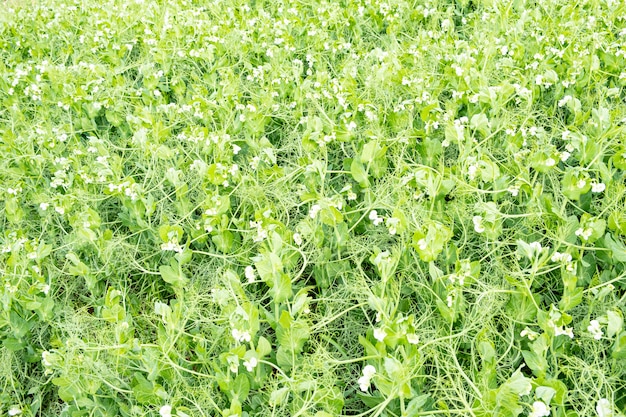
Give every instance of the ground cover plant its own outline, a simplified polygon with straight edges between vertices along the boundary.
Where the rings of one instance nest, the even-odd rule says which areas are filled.
[[[316,416],[496,416],[623,417],[626,406],[626,182],[626,2],[615,0],[453,0],[257,1],[42,0],[0,2],[0,414],[12,416]]]

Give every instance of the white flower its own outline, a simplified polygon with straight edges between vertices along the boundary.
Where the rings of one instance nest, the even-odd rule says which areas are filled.
[[[557,251],[554,251],[556,252],[552,255],[551,260],[553,262],[559,262],[568,263],[572,261],[572,257],[571,254],[565,253],[561,253]]]
[[[375,226],[377,226],[383,222],[383,217],[379,216],[376,210],[371,210],[369,214],[369,219],[373,222]]]
[[[571,153],[567,151],[563,151],[560,155],[560,157],[561,161],[565,162],[571,155]]]
[[[256,228],[257,235],[253,237],[253,241],[256,242],[260,242],[267,238],[268,234],[267,230],[263,228],[262,221],[257,222],[253,221],[250,221],[250,227],[252,228]]]
[[[47,367],[51,366],[53,364],[48,360],[51,354],[49,351],[43,351],[42,354],[42,364]]]
[[[252,357],[249,361],[244,361],[243,363],[246,368],[248,372],[252,372],[255,367],[257,366],[258,362],[257,358],[256,357]]]
[[[587,228],[583,229],[582,227],[575,231],[575,235],[581,237],[582,240],[587,241],[590,237],[593,232],[593,229],[589,228]]]
[[[170,417],[172,416],[171,411],[172,413],[172,406],[169,405],[165,405],[160,408],[159,413],[162,417]]]
[[[383,342],[387,334],[384,329],[380,328],[378,329],[374,329],[373,336],[374,334],[374,338],[380,342]]]
[[[580,189],[584,188],[585,187],[587,183],[585,179],[580,179],[577,183],[577,187]]]
[[[239,342],[250,342],[251,340],[251,336],[247,330],[243,331],[241,331],[237,329],[232,329],[231,333],[234,339]]]
[[[564,99],[559,100],[558,105],[560,107],[561,107],[565,106],[568,102],[572,100],[572,96],[571,95],[567,95],[562,98]]]
[[[532,406],[532,409],[530,415],[529,413],[529,417],[545,417],[550,415],[550,409],[546,404],[541,401],[535,401]]]
[[[515,197],[518,196],[520,188],[517,186],[510,186],[507,190],[511,195]]]
[[[256,170],[258,168],[258,164],[259,164],[261,160],[259,156],[254,156],[250,162],[249,164],[252,170]]]
[[[477,215],[475,216],[474,216],[472,220],[474,224],[474,230],[478,233],[482,233],[485,231],[485,227],[482,224],[482,220],[483,220],[482,216]]]
[[[364,377],[360,377],[358,380],[358,383],[361,391],[365,392],[369,389],[370,385],[370,381],[369,379]]]
[[[614,415],[611,405],[608,399],[604,398],[603,398],[598,401],[598,402],[596,406],[596,412],[598,416],[599,417],[613,417]]]
[[[420,250],[424,250],[423,251],[427,249],[427,243],[425,239],[424,238],[420,238],[417,243]]]
[[[593,182],[592,184],[591,191],[595,193],[599,193],[604,191],[606,189],[606,185],[603,183],[599,183]]]
[[[182,253],[184,250],[184,246],[180,245],[175,241],[168,241],[168,242],[161,244],[161,250],[166,251],[173,251],[178,253]]]
[[[11,416],[15,416],[21,414],[22,414],[22,410],[18,407],[16,406],[12,406],[8,411],[8,415]]]
[[[363,376],[358,379],[358,383],[360,387],[361,390],[365,392],[369,389],[370,385],[371,378],[376,374],[376,370],[374,366],[370,365],[366,365],[363,369]]]
[[[293,235],[293,239],[295,243],[299,246],[301,246],[303,242],[302,235],[301,237],[300,233],[294,233]]]
[[[538,253],[542,252],[544,248],[542,246],[540,242],[536,241],[529,243],[529,247],[535,252]]]
[[[245,269],[245,276],[247,279],[249,283],[251,283],[255,281],[256,277],[254,268],[252,266],[248,265]]]
[[[364,376],[371,379],[376,373],[376,370],[374,366],[370,365],[366,365],[363,369],[363,376]]]
[[[555,336],[566,335],[572,338],[574,337],[573,330],[571,327],[567,328],[565,328],[562,326],[558,326],[554,325]]]
[[[320,210],[321,210],[321,206],[317,204],[316,204],[312,206],[309,212],[309,216],[313,219],[315,219],[315,218]]]
[[[233,154],[237,155],[240,151],[241,149],[242,148],[235,144],[232,145],[233,153]]]
[[[478,166],[476,165],[470,165],[468,168],[468,177],[470,180],[474,180],[476,176],[478,170]]]
[[[393,217],[391,217],[387,219],[386,224],[391,235],[395,235],[397,232],[397,225],[399,224],[400,220],[400,219]]]
[[[418,344],[419,342],[419,338],[416,334],[412,333],[406,335],[407,341],[411,344]]]
[[[520,336],[522,337],[526,337],[527,336],[529,340],[533,341],[534,340],[539,336],[538,333],[532,330],[528,327],[526,327],[520,332]]]
[[[550,157],[544,161],[544,163],[547,167],[551,167],[555,165],[556,163],[556,161],[552,158]]]
[[[39,206],[42,211],[46,211],[49,206],[49,203],[45,202],[41,202]]]
[[[598,320],[592,320],[591,319],[590,324],[587,328],[588,332],[593,335],[594,339],[599,340],[603,337],[603,333],[601,329],[600,324]]]

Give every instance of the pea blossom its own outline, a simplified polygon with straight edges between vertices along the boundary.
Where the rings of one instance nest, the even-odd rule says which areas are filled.
[[[564,326],[558,326],[554,325],[555,336],[566,335],[573,339],[574,336],[572,327],[564,328]]]
[[[379,216],[376,210],[371,210],[369,214],[369,219],[372,220],[373,224],[376,226],[380,225],[383,221],[384,220],[382,216]]]
[[[317,204],[316,204],[312,206],[309,212],[309,217],[313,219],[315,219],[317,215],[321,209],[321,206]]]
[[[541,401],[535,401],[532,406],[531,412],[528,417],[545,417],[550,415],[550,409],[546,404]]]
[[[373,334],[375,339],[381,342],[383,342],[387,334],[384,329],[380,328],[379,329],[375,329]]]
[[[474,225],[474,230],[478,233],[483,233],[485,230],[485,228],[482,223],[484,217],[477,215],[475,216],[474,216],[472,220]]]
[[[253,266],[247,265],[244,271],[245,275],[245,276],[249,283],[255,282],[256,276],[254,268]]]
[[[523,337],[528,337],[528,339],[532,341],[536,339],[539,335],[538,333],[532,330],[528,327],[526,327],[520,332],[520,336]]]
[[[360,387],[361,391],[367,391],[370,387],[372,377],[376,374],[376,370],[374,366],[370,365],[366,365],[363,369],[363,376],[358,379],[358,383]]]
[[[12,406],[8,411],[8,415],[10,416],[14,416],[22,414],[22,410],[18,407],[16,406]]]
[[[603,192],[606,188],[606,185],[603,183],[592,182],[592,184],[591,191],[594,193],[599,193]]]
[[[593,229],[589,228],[584,228],[584,229],[581,227],[575,231],[575,235],[580,237],[581,239],[582,240],[587,241],[591,236],[593,232]]]
[[[256,357],[253,357],[248,360],[249,361],[244,361],[243,364],[246,368],[248,372],[252,372],[256,367],[258,363],[258,361]]]
[[[242,331],[234,328],[231,333],[234,339],[239,342],[249,342],[251,341],[251,337],[250,333],[246,330]]]
[[[596,406],[596,412],[598,416],[599,417],[613,417],[614,415],[611,405],[608,399],[604,398],[603,398],[598,401],[598,402]]]
[[[595,340],[599,340],[602,338],[603,334],[600,324],[598,320],[591,320],[589,326],[587,327],[587,331],[593,336]]]
[[[163,417],[171,417],[172,415],[172,406],[170,405],[164,405],[160,408],[159,412],[160,416]]]

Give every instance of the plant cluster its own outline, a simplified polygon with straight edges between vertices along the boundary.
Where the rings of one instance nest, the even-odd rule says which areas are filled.
[[[2,3],[0,29],[0,414],[12,416],[133,416],[176,417],[329,416],[624,417],[626,395],[626,2],[615,0],[352,0],[216,0],[204,3],[191,0],[42,0],[34,4]]]

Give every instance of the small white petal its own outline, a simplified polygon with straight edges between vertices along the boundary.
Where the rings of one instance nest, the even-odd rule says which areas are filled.
[[[387,334],[383,329],[375,329],[374,332],[374,338],[380,342],[383,342]]]

